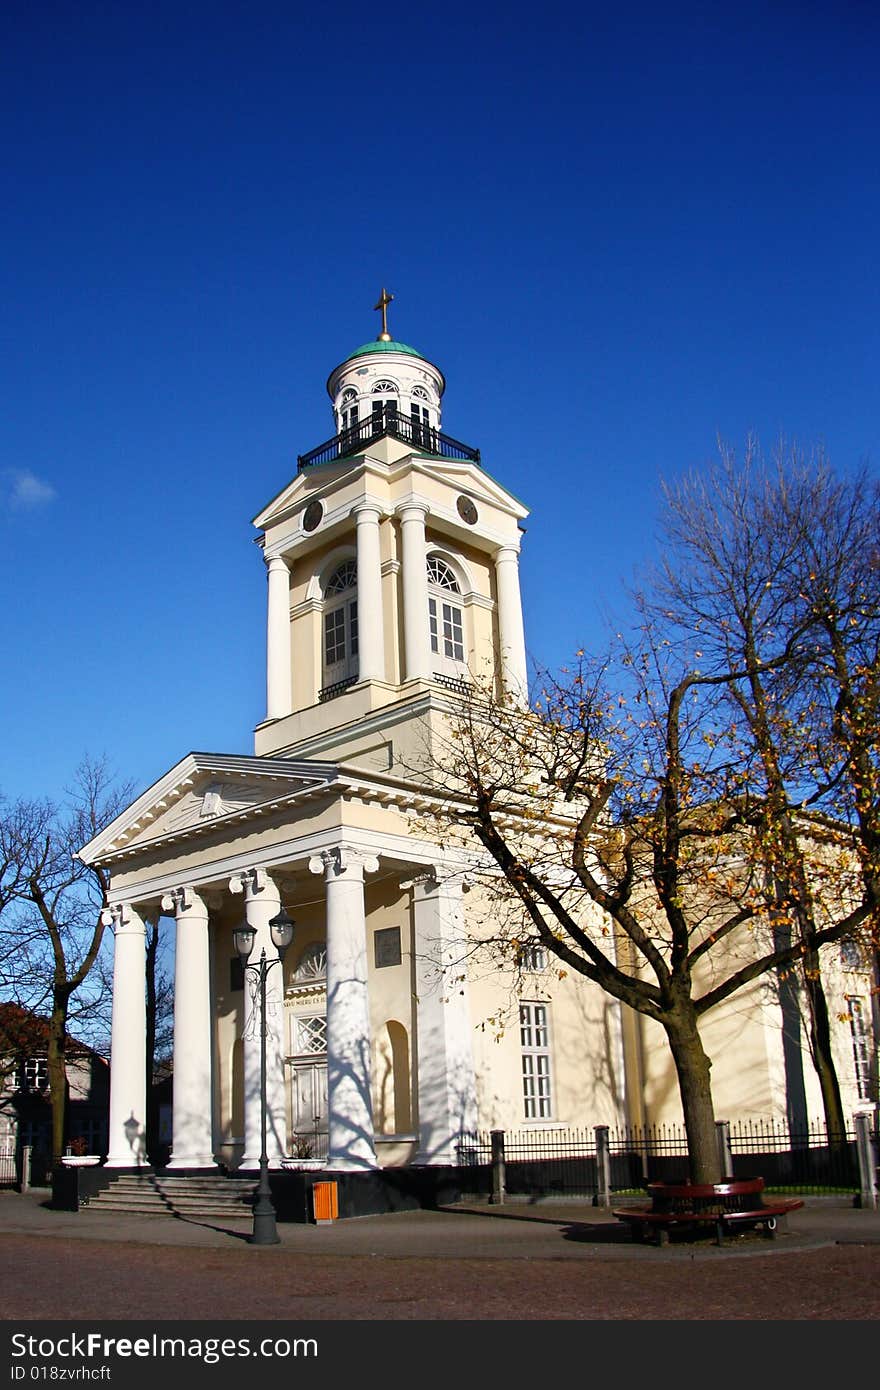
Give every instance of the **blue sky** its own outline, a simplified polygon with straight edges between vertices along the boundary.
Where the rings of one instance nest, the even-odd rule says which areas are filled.
[[[252,752],[252,728],[264,714],[265,577],[250,518],[292,477],[297,456],[333,433],[324,384],[331,368],[380,329],[372,307],[383,284],[395,294],[389,326],[446,372],[444,429],[480,449],[487,469],[532,508],[521,561],[528,644],[536,658],[559,663],[578,646],[601,647],[607,616],[621,610],[625,583],[654,547],[659,480],[710,460],[719,434],[739,447],[753,430],[768,450],[779,435],[825,446],[840,469],[880,459],[878,396],[878,9],[873,3],[666,4],[406,5],[308,7],[268,0],[133,4],[7,0],[0,17],[3,198],[0,550],[4,638],[0,787],[9,795],[58,794],[83,754],[103,755],[141,790],[190,749]]]

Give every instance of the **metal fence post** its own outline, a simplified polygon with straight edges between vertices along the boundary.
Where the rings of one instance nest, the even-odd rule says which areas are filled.
[[[730,1139],[730,1121],[720,1120],[715,1123],[718,1154],[722,1181],[733,1180],[733,1163]]]
[[[597,1183],[596,1205],[602,1207],[610,1206],[611,1181],[610,1160],[609,1126],[605,1125],[594,1126],[594,1131],[596,1147]]]
[[[505,1149],[504,1144],[505,1134],[503,1130],[491,1130],[492,1191],[489,1199],[491,1204],[503,1204],[505,1200]]]
[[[31,1173],[31,1167],[32,1145],[23,1145],[21,1149],[21,1176],[20,1189],[22,1193],[26,1192],[30,1189]]]
[[[855,1117],[856,1143],[858,1157],[860,1184],[860,1207],[868,1209],[877,1209],[877,1177],[878,1161],[874,1145],[874,1137],[871,1131],[871,1116],[865,1113],[857,1113]]]

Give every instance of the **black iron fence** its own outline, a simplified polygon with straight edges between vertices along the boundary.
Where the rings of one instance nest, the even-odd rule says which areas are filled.
[[[555,1128],[508,1131],[503,1133],[504,1189],[510,1195],[596,1198],[603,1184],[613,1193],[640,1192],[651,1181],[683,1182],[689,1178],[688,1149],[683,1125],[603,1127],[601,1154],[597,1128]],[[727,1174],[737,1180],[762,1176],[767,1188],[808,1195],[859,1194],[861,1182],[855,1123],[830,1142],[823,1124],[816,1122],[803,1129],[793,1129],[783,1122],[767,1120],[719,1126],[719,1143],[728,1142]],[[493,1134],[489,1132],[465,1136],[458,1147],[465,1187],[476,1195],[493,1192]],[[496,1169],[494,1178],[497,1182],[498,1134],[495,1130]]]
[[[343,458],[356,454],[367,445],[386,435],[390,435],[420,451],[444,458],[459,459],[480,463],[480,451],[424,423],[403,415],[386,405],[375,414],[347,429],[305,454],[298,456],[298,468],[302,470],[338,458]]]

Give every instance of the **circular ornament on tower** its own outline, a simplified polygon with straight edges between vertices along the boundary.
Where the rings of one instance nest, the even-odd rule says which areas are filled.
[[[312,500],[307,506],[303,514],[302,521],[302,529],[306,532],[311,532],[317,529],[323,519],[324,511],[323,503],[317,500]]]
[[[468,496],[462,495],[457,498],[457,508],[459,516],[469,525],[474,525],[478,519],[478,513],[474,502]]]

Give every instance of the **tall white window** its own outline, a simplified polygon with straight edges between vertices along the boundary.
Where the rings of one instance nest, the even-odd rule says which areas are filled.
[[[454,670],[456,662],[463,666],[465,659],[463,616],[460,604],[460,588],[454,572],[446,562],[437,556],[430,556],[427,561],[427,574],[429,590],[429,621],[431,650],[440,660],[441,669]]]
[[[372,390],[372,418],[374,429],[377,433],[396,419],[398,408],[398,389],[394,382],[382,380],[375,384]]]
[[[357,575],[356,561],[351,558],[338,566],[325,585],[325,603],[323,621],[323,686],[327,689],[342,682],[350,683],[358,674],[358,656]]]
[[[552,1103],[549,1026],[548,1007],[538,1003],[520,1003],[520,1028],[524,1114],[525,1120],[548,1119],[552,1117]]]
[[[430,417],[427,392],[422,388],[417,386],[412,389],[410,412],[413,429],[412,437],[414,444],[428,449],[432,443],[430,424]]]
[[[346,432],[355,429],[358,423],[358,394],[353,388],[347,388],[343,393],[341,401],[341,431]]]
[[[850,1023],[855,1075],[858,1097],[862,1100],[869,1100],[871,1076],[869,1036],[863,1001],[857,997],[849,997],[847,1001]]]

